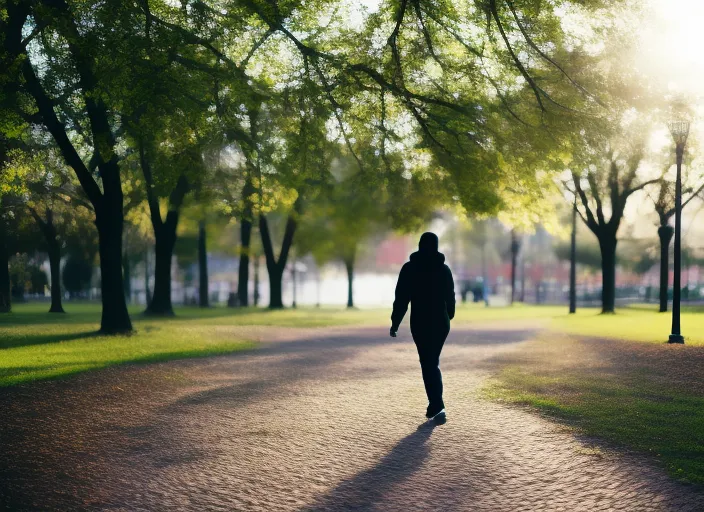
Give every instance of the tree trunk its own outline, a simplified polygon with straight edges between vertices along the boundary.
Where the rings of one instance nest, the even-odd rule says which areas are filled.
[[[252,225],[254,206],[252,200],[252,196],[256,191],[251,178],[251,168],[247,175],[242,191],[242,196],[244,200],[244,208],[242,213],[240,237],[241,235],[240,259],[238,273],[238,299],[239,305],[245,307],[249,305],[248,298],[248,287],[250,256]],[[251,124],[252,135],[256,137],[256,133],[255,124]]]
[[[144,280],[145,294],[145,302],[148,306],[151,302],[151,295],[149,287],[149,253],[146,249],[145,254],[144,264],[145,270],[144,276],[145,282]]]
[[[611,313],[615,312],[615,277],[616,255],[616,248],[617,242],[616,237],[607,236],[599,239],[602,263],[602,313]]]
[[[123,257],[123,282],[125,299],[128,304],[131,302],[131,266],[129,258],[126,254]]]
[[[516,235],[515,230],[512,230],[511,233],[511,304],[513,304],[516,297],[516,283],[517,259],[518,253],[520,249],[520,243]]]
[[[101,323],[101,332],[107,334],[126,333],[132,331],[132,326],[125,301],[122,274],[122,230],[123,224],[122,201],[120,196],[119,208],[102,208],[96,212],[96,224],[98,229],[101,278],[102,312]]]
[[[64,313],[62,305],[62,296],[60,272],[60,264],[61,256],[60,247],[56,239],[54,242],[49,244],[48,250],[50,266],[51,282],[51,306],[49,312],[52,313]]]
[[[658,229],[658,234],[660,242],[660,278],[659,301],[659,312],[667,312],[668,308],[669,269],[669,247],[675,230],[670,225],[661,225]]]
[[[354,308],[353,293],[354,267],[354,258],[350,258],[345,260],[345,264],[347,275],[348,285],[348,289],[347,308]]]
[[[293,297],[292,304],[292,308],[297,308],[297,281],[296,262],[295,257],[292,262],[291,274],[292,278],[292,293]]]
[[[285,268],[289,252],[293,242],[293,237],[296,230],[297,224],[293,216],[289,214],[287,221],[278,262],[274,256],[273,248],[266,218],[263,214],[259,214],[259,229],[264,250],[270,286],[270,309],[279,309],[283,308],[282,294],[282,284],[283,272]]]
[[[484,242],[482,246],[481,253],[481,258],[482,280],[482,292],[485,305],[487,308],[489,305],[489,301],[488,294],[489,288],[487,275],[486,260],[486,243]]]
[[[2,231],[2,226],[0,226],[0,313],[9,313],[11,310],[11,296],[10,285],[9,264],[9,260],[6,243]]]
[[[29,210],[46,240],[50,264],[51,284],[51,300],[50,313],[65,313],[62,307],[61,292],[60,264],[61,254],[60,245],[57,231],[53,219],[53,213],[52,209],[47,207],[45,214],[47,219],[43,219],[35,209],[30,206]]]
[[[525,267],[525,250],[521,262],[521,286],[520,299],[519,299],[521,303],[525,303],[525,286],[526,282]]]
[[[282,297],[282,284],[283,272],[278,267],[274,268],[268,268],[269,281],[270,287],[270,298],[269,309],[281,309],[284,307]]]
[[[183,197],[187,190],[187,185],[185,180],[182,176],[176,188],[172,193],[170,201],[172,209],[167,214],[166,219],[163,223],[157,211],[152,214],[155,237],[155,281],[153,294],[146,311],[147,314],[167,316],[174,316],[171,292],[171,269],[175,244],[177,237],[176,233],[179,219],[179,210]],[[156,212],[159,216],[155,219]]]
[[[203,308],[209,307],[208,284],[207,256],[206,247],[206,233],[205,222],[201,221],[199,225],[198,252],[199,268],[199,306]]]
[[[260,264],[259,257],[255,255],[254,260],[254,281],[253,300],[253,304],[256,308],[259,303],[260,294],[259,289],[259,266]]]
[[[22,28],[29,13],[26,2],[8,4],[7,12],[11,29],[7,34],[5,49],[8,54],[19,62],[26,89],[34,99],[43,124],[52,135],[67,164],[72,168],[82,187],[94,207],[99,235],[102,301],[101,333],[115,333],[130,332],[132,328],[123,292],[122,273],[122,261],[123,196],[121,187],[119,159],[115,151],[116,141],[111,129],[110,116],[100,94],[94,94],[98,82],[94,74],[93,64],[95,47],[84,43],[84,39],[75,28],[74,20],[67,2],[53,2],[51,7],[59,18],[68,22],[59,24],[59,31],[62,37],[70,41],[69,50],[77,72],[90,121],[90,127],[94,145],[100,150],[95,153],[102,189],[97,183],[68,136],[65,125],[59,120],[53,103],[36,74],[29,59],[21,58],[26,50],[22,43]]]
[[[317,270],[316,277],[316,307],[319,308],[321,307],[321,275],[319,267]]]
[[[164,221],[162,219],[158,198],[153,189],[154,180],[152,174],[151,163],[143,142],[142,138],[138,139],[139,145],[140,164],[145,178],[148,205],[155,238],[155,279],[153,296],[148,304],[145,314],[160,316],[174,316],[171,294],[171,267],[179,217],[179,212],[185,196],[189,190],[189,184],[183,173],[179,178],[169,197],[169,210]]]
[[[248,306],[248,286],[249,270],[250,254],[249,256],[251,241],[252,221],[244,217],[241,222],[241,236],[240,257],[238,273],[238,301],[240,306],[244,307]]]
[[[166,223],[159,228],[158,233],[155,238],[155,267],[154,276],[155,280],[153,293],[145,313],[157,316],[173,316],[174,314],[172,303],[171,290],[171,267],[176,236],[175,231],[177,226]]]

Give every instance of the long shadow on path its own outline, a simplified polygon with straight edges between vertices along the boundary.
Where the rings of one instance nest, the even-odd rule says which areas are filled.
[[[154,469],[197,463],[215,469],[221,454],[215,441],[221,435],[232,436],[228,422],[241,422],[242,411],[252,403],[298,396],[303,392],[348,378],[352,380],[386,378],[390,372],[416,368],[416,354],[408,332],[393,340],[386,329],[365,328],[342,332],[323,330],[285,341],[265,343],[256,351],[197,360],[178,361],[143,367],[125,367],[88,373],[71,379],[0,389],[0,410],[8,412],[0,423],[0,507],[12,497],[12,504],[41,503],[45,509],[74,509],[101,508],[116,503],[146,503],[145,508],[153,507],[162,491],[194,496],[204,488],[187,490],[176,480],[171,489],[151,479]],[[427,424],[400,441],[375,467],[344,482],[312,505],[314,510],[326,510],[336,503],[352,504],[343,508],[365,508],[420,469],[430,453],[426,443],[434,427]],[[484,347],[518,343],[531,337],[532,332],[515,330],[466,329],[456,328],[447,344]],[[357,356],[375,358],[375,347],[391,346],[406,353],[398,358],[393,370],[382,364],[355,366],[351,363]],[[183,380],[162,381],[168,370],[182,372]],[[55,490],[65,488],[65,481],[71,482],[70,490],[58,495]],[[100,500],[87,507],[81,499]],[[81,451],[75,451],[76,439],[83,443]],[[423,394],[418,368],[418,394]]]
[[[219,403],[229,406],[235,406],[254,399],[263,392],[295,382],[329,377],[327,368],[356,356],[357,351],[380,345],[395,345],[413,348],[409,361],[416,362],[415,350],[412,341],[401,338],[391,338],[387,335],[374,329],[365,329],[359,334],[334,335],[322,333],[302,340],[283,342],[274,342],[246,355],[254,362],[263,357],[274,355],[281,356],[267,361],[267,372],[251,380],[222,383],[215,387],[188,394],[170,403],[167,410],[171,412],[179,412],[182,406],[200,406]],[[448,345],[469,346],[490,346],[519,343],[530,339],[536,332],[529,330],[524,331],[510,330],[495,331],[487,330],[470,330],[459,328],[450,334]],[[224,367],[233,367],[233,376],[237,374],[235,365],[242,360],[242,354],[219,356],[211,360],[220,362]],[[387,375],[384,370],[378,369],[367,374],[368,378]],[[199,364],[196,360],[189,364]],[[335,374],[335,378],[340,378],[340,374]],[[420,367],[418,377],[420,386]]]
[[[324,512],[338,509],[343,510],[368,510],[383,501],[384,495],[421,468],[428,456],[430,451],[427,442],[436,426],[433,422],[425,422],[419,426],[417,430],[404,438],[395,445],[392,450],[373,467],[349,479],[342,482],[310,507],[305,509],[311,512]]]

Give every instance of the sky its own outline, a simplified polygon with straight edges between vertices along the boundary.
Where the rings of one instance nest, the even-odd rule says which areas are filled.
[[[672,92],[680,92],[700,98],[704,89],[704,0],[648,0],[643,2],[647,15],[640,28],[639,47],[635,57],[635,65],[654,80],[666,84]]]
[[[704,0],[647,0],[642,2],[645,15],[644,22],[639,28],[639,44],[634,56],[634,65],[652,81],[664,85],[674,95],[682,94],[698,104],[698,112],[702,112],[704,105]],[[702,229],[704,214],[696,204],[683,212],[683,235],[695,246],[704,245],[698,241],[704,239],[704,229]],[[633,235],[638,236],[653,236],[651,222],[637,222],[638,217],[646,212],[649,208],[640,202],[645,201],[645,196],[635,198],[631,208],[631,219],[636,220]],[[702,119],[695,118],[690,137],[700,138],[704,133],[702,129]],[[663,126],[661,137],[669,142],[668,135]]]

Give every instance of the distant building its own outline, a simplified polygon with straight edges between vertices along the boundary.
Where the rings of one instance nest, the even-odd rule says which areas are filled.
[[[409,236],[405,236],[391,235],[383,240],[377,246],[375,253],[375,260],[374,264],[377,271],[382,272],[397,272],[403,264],[407,261],[412,247],[411,241]]]

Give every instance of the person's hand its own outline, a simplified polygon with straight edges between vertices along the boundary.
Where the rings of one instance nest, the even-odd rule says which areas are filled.
[[[397,332],[393,327],[391,328],[390,329],[390,336],[393,337],[397,337]]]

